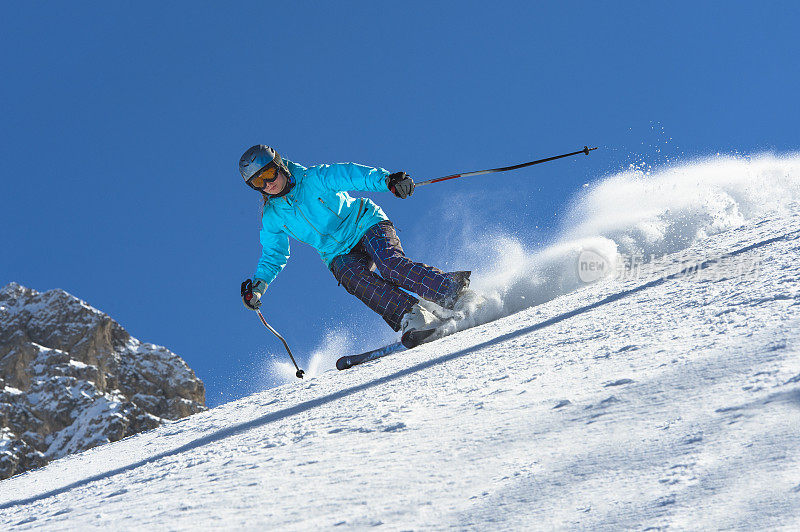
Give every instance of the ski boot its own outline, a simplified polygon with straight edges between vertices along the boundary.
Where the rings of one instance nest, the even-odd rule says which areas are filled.
[[[401,329],[402,333],[401,342],[406,348],[411,349],[424,342],[433,336],[440,321],[434,314],[418,303],[416,303],[403,317],[401,321]]]

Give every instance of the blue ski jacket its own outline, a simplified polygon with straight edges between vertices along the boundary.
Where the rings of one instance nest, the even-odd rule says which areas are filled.
[[[294,186],[286,195],[269,199],[264,208],[260,237],[262,252],[254,277],[270,284],[287,263],[290,253],[289,236],[316,248],[327,267],[336,256],[347,253],[353,249],[371,226],[388,219],[381,208],[369,199],[351,197],[346,191],[388,191],[385,179],[389,174],[387,170],[351,163],[324,164],[307,168],[284,159],[290,171]]]

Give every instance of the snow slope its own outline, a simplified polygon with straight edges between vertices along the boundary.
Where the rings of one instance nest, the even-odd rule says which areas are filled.
[[[800,206],[794,204],[705,238],[668,256],[638,277],[609,278],[492,322],[345,372],[327,371],[311,379],[287,384],[144,433],[50,463],[45,468],[0,482],[0,529],[150,528],[323,528],[456,529],[797,528],[800,518]]]

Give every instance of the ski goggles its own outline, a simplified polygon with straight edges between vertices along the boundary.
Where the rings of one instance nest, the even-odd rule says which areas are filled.
[[[260,191],[262,190],[266,183],[274,182],[278,177],[278,168],[274,163],[270,163],[255,174],[246,182],[250,187]]]

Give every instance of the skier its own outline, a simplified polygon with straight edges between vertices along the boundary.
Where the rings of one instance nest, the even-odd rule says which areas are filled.
[[[392,223],[377,204],[366,198],[353,198],[347,191],[389,191],[403,200],[414,193],[414,180],[404,172],[391,173],[383,169],[352,163],[323,164],[307,168],[281,157],[275,150],[263,144],[248,148],[239,161],[240,172],[247,185],[262,194],[263,202],[261,240],[262,253],[252,281],[252,296],[242,298],[246,307],[256,311],[266,290],[286,264],[290,254],[289,237],[314,247],[340,284],[383,318],[394,331],[402,331],[402,341],[406,347],[413,347],[433,334],[440,319],[404,289],[449,310],[460,311],[477,295],[468,289],[470,271],[447,272],[406,258]]]

